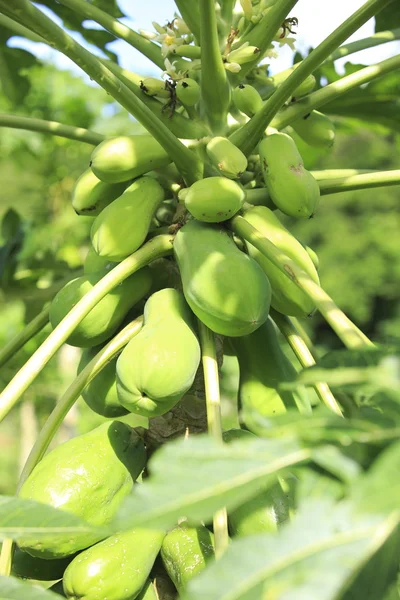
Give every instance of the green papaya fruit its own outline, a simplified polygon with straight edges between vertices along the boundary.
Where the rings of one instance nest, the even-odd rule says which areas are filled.
[[[246,84],[241,84],[233,90],[232,95],[233,103],[237,109],[251,118],[253,115],[261,109],[263,105],[263,101],[260,94],[253,86]]]
[[[107,183],[98,179],[91,169],[87,169],[78,179],[74,187],[72,194],[72,205],[76,213],[80,215],[91,216],[97,216],[107,206],[114,200],[120,196],[127,187],[128,182],[116,183]]]
[[[63,588],[63,584],[62,580],[60,580],[50,587],[49,590],[53,592],[54,594],[58,594],[60,596],[64,598],[66,597]]]
[[[154,585],[151,580],[147,580],[139,595],[138,595],[136,600],[159,600],[159,596],[156,591]]]
[[[289,494],[285,493],[277,479],[277,482],[267,489],[260,487],[260,490],[251,499],[244,502],[238,507],[228,512],[228,517],[229,531],[233,537],[242,537],[248,535],[276,532],[281,525],[290,519],[290,503]],[[248,430],[240,429],[234,429],[223,432],[223,438],[226,443],[245,438],[256,439],[256,436]]]
[[[301,97],[308,94],[315,88],[316,84],[316,79],[314,75],[310,74],[305,79],[295,90],[293,93],[293,97]],[[301,63],[297,63],[291,67],[272,76],[268,76],[268,80],[275,88],[281,85],[293,72]]]
[[[179,593],[182,593],[189,580],[202,571],[206,566],[208,561],[213,559],[215,555],[214,548],[214,536],[205,526],[191,527],[184,522],[166,534],[161,546],[161,557],[166,570],[169,576],[173,582]]]
[[[295,131],[305,142],[311,146],[319,148],[330,148],[334,144],[335,136],[335,128],[333,122],[325,115],[319,111],[313,110],[311,113],[300,119],[291,123],[291,125]]]
[[[91,230],[91,238],[94,249],[100,256],[112,261],[121,261],[139,248],[146,238],[153,217],[158,206],[164,198],[164,190],[156,180],[150,177],[141,177],[132,183],[120,197],[102,211],[93,223]]]
[[[252,411],[266,417],[272,417],[286,412],[287,408],[293,408],[298,407],[310,411],[310,405],[307,397],[302,391],[298,392],[284,391],[277,389],[280,383],[292,380],[296,374],[295,369],[280,347],[273,323],[269,318],[265,323],[250,335],[236,338],[232,338],[231,342],[238,359],[240,375],[239,382],[239,404],[241,421],[250,431],[254,426],[256,418]]]
[[[234,216],[242,207],[245,199],[245,192],[241,186],[235,182],[225,177],[220,177],[210,177],[197,181],[189,188],[184,196],[184,200],[185,206],[193,216],[201,221],[208,222],[220,222],[228,219]]]
[[[13,556],[11,571],[11,575],[20,579],[29,579],[41,581],[53,581],[62,578],[64,571],[71,561],[72,557],[63,558],[49,561],[42,558],[34,557],[16,547]]]
[[[211,162],[219,171],[223,175],[231,179],[239,178],[243,172],[247,170],[247,159],[240,149],[235,146],[230,140],[224,137],[218,136],[212,138],[207,144],[206,149],[207,155]]]
[[[179,100],[182,104],[190,107],[195,105],[199,102],[200,98],[200,87],[198,83],[194,79],[190,78],[186,78],[177,82],[176,89],[176,95]]]
[[[258,328],[267,318],[270,305],[271,291],[269,281],[256,261],[239,250],[230,236],[222,227],[193,220],[182,227],[177,234],[174,243],[174,254],[180,270],[185,298],[192,310],[201,321],[213,331],[222,335],[231,336],[247,335]]]
[[[226,57],[227,62],[234,63],[241,65],[252,61],[260,55],[260,48],[255,46],[249,45],[249,42],[245,42],[238,48],[228,53]]]
[[[264,206],[256,206],[245,211],[243,217],[247,221],[290,258],[310,276],[315,283],[319,284],[318,274],[312,260],[303,246],[283,225],[273,211]],[[305,317],[311,314],[315,309],[314,303],[305,292],[304,292],[276,266],[259,252],[254,246],[246,242],[248,252],[260,265],[266,274],[271,284],[272,292],[271,304],[277,311],[287,315],[298,317]]]
[[[117,421],[105,423],[93,430],[70,440],[50,451],[36,466],[21,488],[19,497],[47,504],[80,517],[91,525],[99,527],[106,526],[110,523],[125,497],[131,492],[134,481],[144,468],[146,460],[146,454],[143,442],[133,429],[124,423]],[[79,534],[50,535],[39,539],[32,536],[18,540],[19,547],[33,556],[48,559],[56,559],[66,557],[97,542],[101,537],[92,532]]]
[[[132,307],[148,293],[151,287],[151,270],[146,266],[127,278],[104,297],[84,318],[67,340],[68,344],[80,347],[89,347],[100,344],[109,338],[116,330],[131,307]],[[93,287],[105,274],[104,272],[98,272],[79,277],[67,283],[55,296],[50,306],[50,323],[54,329],[83,296],[90,291]]]
[[[117,265],[115,262],[110,261],[106,258],[99,256],[94,249],[91,245],[86,256],[85,261],[83,266],[85,275],[97,272],[103,272],[103,275]]]
[[[121,136],[105,140],[98,145],[92,153],[90,165],[93,172],[100,180],[110,183],[117,183],[126,181],[136,178],[153,169],[165,166],[172,162],[168,155],[160,144],[151,135],[136,135],[132,136]]]
[[[161,98],[169,98],[171,92],[167,88],[165,81],[157,78],[150,77],[146,78],[140,82],[140,89],[145,93],[150,96],[157,96]]]
[[[147,582],[150,571],[159,552],[165,531],[146,529],[136,529],[121,532],[111,536],[82,552],[70,563],[64,575],[63,584],[67,598],[91,600],[133,600],[139,595]]]
[[[164,414],[174,406],[192,386],[200,361],[200,346],[193,329],[192,316],[181,292],[171,288],[165,288],[152,295],[146,303],[144,311],[144,325],[139,334],[127,344],[117,361],[117,392],[121,404],[133,413],[148,417],[152,417]]]
[[[289,216],[309,218],[314,215],[320,195],[318,183],[311,174],[304,167],[303,161],[294,141],[290,136],[284,133],[275,133],[260,141],[259,150],[264,179],[269,193],[276,207]]]
[[[319,258],[317,254],[311,247],[307,246],[305,246],[306,251],[313,263],[316,270],[320,269],[319,268]]]

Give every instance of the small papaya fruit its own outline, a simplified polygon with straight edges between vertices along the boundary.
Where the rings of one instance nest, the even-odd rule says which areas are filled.
[[[13,556],[11,571],[11,575],[20,579],[25,579],[43,581],[53,581],[62,578],[64,571],[71,561],[73,557],[69,557],[53,560],[51,561],[40,558],[34,557],[16,547]]]
[[[289,216],[309,218],[313,216],[320,196],[319,185],[310,172],[305,169],[303,161],[294,141],[290,136],[284,133],[275,133],[261,140],[259,147],[260,158],[264,178],[269,194],[276,207]]]
[[[116,183],[128,181],[136,178],[151,170],[165,166],[172,162],[168,155],[161,145],[151,135],[135,135],[131,136],[121,136],[105,140],[98,145],[92,153],[90,165],[93,172],[100,180],[110,183]]]
[[[248,84],[241,84],[235,88],[232,93],[232,99],[234,104],[237,109],[245,114],[250,118],[257,112],[261,109],[263,105],[263,101],[261,96],[257,90],[252,86]]]
[[[260,54],[260,48],[253,46],[249,45],[249,42],[245,42],[238,48],[232,51],[227,54],[226,59],[228,63],[236,63],[240,65],[250,62],[257,58]]]
[[[85,275],[101,271],[104,274],[111,269],[116,266],[116,263],[109,260],[98,255],[92,246],[90,246],[83,265]]]
[[[132,307],[148,293],[151,287],[151,270],[146,266],[127,278],[104,297],[84,318],[69,337],[67,343],[73,346],[88,347],[100,344],[109,338],[116,330],[131,307]],[[75,305],[78,301],[82,299],[105,274],[104,272],[96,272],[72,280],[65,285],[55,296],[50,306],[50,323],[54,329]]]
[[[258,328],[268,317],[271,295],[270,285],[268,279],[255,260],[239,250],[230,236],[221,226],[203,223],[193,220],[184,225],[176,235],[174,243],[174,254],[180,270],[184,295],[191,309],[200,320],[213,331],[222,335],[231,336],[247,335]]]
[[[144,176],[133,182],[120,197],[102,211],[94,221],[91,228],[91,238],[94,249],[100,256],[112,261],[121,261],[139,248],[145,239],[157,208],[164,198],[164,190],[154,178]]]
[[[79,215],[92,216],[96,216],[107,206],[114,200],[120,196],[127,187],[128,182],[116,183],[107,183],[98,179],[91,169],[87,169],[77,180],[72,193],[72,205],[75,211]]]
[[[177,82],[175,90],[176,90],[176,95],[179,100],[182,104],[190,107],[195,105],[199,102],[200,98],[200,87],[198,83],[194,79],[190,78],[185,78]]]
[[[184,197],[185,206],[192,215],[201,221],[208,222],[219,222],[224,221],[232,217],[242,208],[245,198],[245,192],[241,186],[235,182],[225,177],[217,177],[210,177],[197,181],[191,185]]]
[[[283,225],[273,211],[264,206],[256,206],[245,211],[243,217],[247,221],[298,265],[319,285],[319,279],[318,274],[312,260],[303,246]],[[252,245],[246,242],[248,252],[260,265],[271,283],[272,293],[271,305],[279,312],[290,316],[301,317],[309,316],[315,309],[315,305],[308,295],[303,291],[277,267]]]
[[[178,526],[166,534],[161,546],[161,558],[168,574],[180,594],[182,593],[189,580],[202,571],[206,566],[209,560],[213,559],[215,555],[214,546],[214,535],[204,526],[192,527],[183,522]]]
[[[303,81],[295,90],[293,93],[293,97],[301,97],[308,94],[315,88],[316,84],[316,79],[314,75],[310,73]],[[302,63],[296,63],[291,67],[272,76],[269,76],[268,79],[276,88],[283,83],[293,72]]]
[[[294,379],[296,373],[295,369],[280,347],[273,323],[269,318],[265,323],[250,335],[231,339],[231,343],[238,359],[240,375],[238,396],[241,422],[251,431],[254,426],[254,412],[267,417],[275,416],[286,412],[287,408],[293,408],[297,406],[310,410],[310,405],[307,396],[301,392],[281,391],[278,384]]]
[[[136,529],[121,532],[111,536],[82,552],[70,563],[65,572],[63,580],[63,585],[67,598],[83,598],[87,600],[131,600],[136,599],[147,583],[149,574],[161,546],[162,541],[165,535],[164,531],[148,529]]]
[[[192,316],[181,292],[171,288],[165,288],[153,294],[146,303],[144,311],[144,325],[140,332],[126,346],[117,360],[117,387],[118,397],[122,405],[132,412],[147,417],[152,417],[164,414],[170,410],[183,396],[190,389],[200,363],[200,346],[193,329]]]
[[[19,497],[47,504],[80,517],[91,525],[101,527],[110,523],[124,499],[132,491],[133,483],[145,466],[146,454],[142,439],[127,424],[117,421],[111,421],[103,424],[88,433],[76,437],[50,451],[36,466],[21,488]],[[86,533],[71,535],[67,532],[63,537],[59,534],[36,539],[33,535],[18,540],[19,547],[33,556],[48,559],[63,558],[89,546],[101,539],[94,533]]]
[[[169,98],[170,92],[167,87],[165,81],[157,78],[150,77],[140,81],[140,88],[146,95],[153,96],[157,96],[161,98]]]
[[[304,117],[290,124],[295,131],[303,140],[305,142],[311,146],[319,148],[330,148],[334,144],[335,136],[335,128],[333,122],[326,115],[316,110],[314,110]]]
[[[218,136],[213,138],[207,143],[206,150],[207,154],[211,162],[219,171],[223,175],[231,179],[239,178],[242,173],[247,170],[247,159],[240,149],[235,146],[230,140],[224,137]]]

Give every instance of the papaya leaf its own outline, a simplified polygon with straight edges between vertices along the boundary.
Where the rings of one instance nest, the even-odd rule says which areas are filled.
[[[37,585],[25,582],[13,577],[0,576],[0,600],[56,600],[60,598],[60,596]]]
[[[375,18],[375,32],[393,29],[399,27],[400,27],[400,4],[397,2],[392,2],[378,13]]]

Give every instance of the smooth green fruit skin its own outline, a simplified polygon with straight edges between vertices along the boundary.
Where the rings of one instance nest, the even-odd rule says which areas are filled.
[[[111,536],[79,554],[69,565],[64,575],[63,584],[67,598],[91,600],[132,600],[137,598],[147,581],[150,571],[159,552],[165,532],[159,530],[143,529],[137,529],[121,532]]]
[[[93,172],[100,180],[110,183],[117,183],[127,181],[138,177],[151,170],[165,166],[172,162],[168,155],[159,143],[151,135],[134,135],[132,136],[120,136],[103,141],[93,151],[90,165]]]
[[[131,412],[149,417],[165,414],[176,404],[191,387],[200,362],[200,346],[193,329],[191,313],[181,292],[171,288],[167,288],[154,293],[146,303],[144,311],[144,325],[140,332],[125,347],[117,361],[117,390],[120,403]]]
[[[185,297],[192,310],[201,321],[214,332],[228,336],[238,336],[247,335],[254,331],[267,319],[270,305],[271,291],[269,281],[256,261],[239,250],[232,239],[222,227],[193,220],[180,229],[174,241],[174,254],[180,270]]]
[[[243,217],[248,222],[291,259],[300,267],[319,285],[319,279],[317,271],[307,251],[302,245],[282,224],[274,213],[268,207],[258,206],[245,211]],[[246,246],[249,253],[260,265],[271,283],[272,293],[271,306],[277,311],[290,316],[301,317],[309,316],[315,309],[314,303],[305,293],[258,250],[246,241]]]
[[[311,146],[319,148],[329,148],[333,146],[335,138],[335,128],[331,120],[325,115],[319,111],[313,110],[310,114],[290,124],[295,131],[305,142]]]
[[[19,495],[22,498],[46,504],[80,517],[91,525],[99,527],[107,526],[112,520],[124,499],[132,490],[134,481],[144,468],[146,461],[146,454],[143,442],[132,428],[118,420],[106,423],[87,433],[74,438],[54,449],[42,459],[22,486]],[[80,534],[51,535],[38,539],[33,536],[18,540],[19,547],[33,556],[48,559],[58,559],[68,556],[97,542],[102,536],[93,532]]]
[[[214,536],[205,526],[192,527],[182,524],[169,532],[164,539],[161,548],[161,557],[167,573],[180,594],[183,591],[189,580],[202,571],[206,566],[209,560],[213,559],[215,555],[214,548]]]
[[[201,221],[214,223],[224,221],[234,216],[242,208],[245,198],[245,192],[241,186],[235,182],[224,177],[211,177],[197,181],[189,188],[184,198],[185,206],[194,217]]]
[[[139,248],[146,238],[153,217],[158,206],[164,200],[164,190],[156,180],[150,177],[141,177],[131,184],[121,196],[105,209],[101,213],[94,221],[91,230],[91,240],[94,248],[98,255],[112,261],[121,261]]]
[[[176,89],[176,95],[179,100],[183,105],[190,106],[194,106],[199,102],[201,93],[199,84],[194,80],[190,78],[186,78],[177,82]]]
[[[295,90],[293,93],[293,97],[300,97],[305,95],[311,92],[315,87],[316,83],[316,79],[314,75],[310,74]],[[278,86],[282,84],[293,72],[301,63],[297,63],[289,68],[273,76],[268,77],[268,79],[274,86]]]
[[[68,338],[67,343],[73,346],[84,347],[90,347],[103,343],[114,333],[123,320],[129,309],[145,296],[151,288],[151,272],[148,267],[144,267],[126,279],[103,298],[87,315]],[[104,272],[96,272],[70,281],[56,294],[50,306],[50,322],[54,329],[68,313],[93,287],[105,274]]]
[[[97,216],[102,210],[123,193],[127,186],[128,182],[113,184],[107,183],[98,179],[91,169],[87,169],[78,179],[73,190],[72,197],[72,205],[75,211],[78,215],[93,216]]]
[[[313,217],[320,195],[319,185],[310,172],[305,169],[302,159],[293,140],[289,135],[282,133],[275,133],[263,139],[259,145],[259,152],[264,179],[269,193],[276,207],[289,216],[307,218]]]
[[[88,275],[92,273],[100,272],[100,270],[104,274],[116,266],[116,263],[109,260],[98,255],[91,245],[86,256],[85,261],[83,266],[85,275]]]
[[[41,581],[51,581],[62,578],[64,571],[71,561],[72,557],[49,561],[42,558],[34,557],[16,547],[13,558],[11,571],[11,575],[20,579],[36,580]]]
[[[228,139],[224,137],[218,136],[213,138],[207,143],[206,150],[208,157],[213,165],[219,170],[222,175],[232,179],[239,178],[242,173],[247,170],[247,157]]]
[[[116,384],[116,366],[117,358],[110,361],[83,390],[82,396],[86,403],[94,412],[107,418],[114,418],[125,415],[129,412],[120,404],[117,393]],[[97,347],[89,348],[83,351],[78,367],[78,375],[94,357],[101,348],[101,346]]]
[[[263,101],[260,94],[253,86],[246,84],[241,84],[233,90],[232,95],[232,99],[237,109],[245,114],[249,117],[251,117],[263,107]]]

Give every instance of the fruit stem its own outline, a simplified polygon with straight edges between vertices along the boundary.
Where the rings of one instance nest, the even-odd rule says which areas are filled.
[[[0,422],[5,418],[24,392],[40,373],[48,362],[92,308],[113,289],[130,275],[134,273],[154,260],[172,254],[173,235],[160,235],[146,242],[141,248],[118,264],[93,287],[71,310],[54,329],[43,343],[22,367],[0,395]]]
[[[97,145],[105,139],[103,135],[83,128],[66,125],[53,121],[47,121],[41,119],[5,114],[0,114],[0,127],[8,127],[16,129],[21,129],[49,134],[87,143],[93,145]]]
[[[354,13],[335,30],[305,58],[293,72],[277,89],[265,103],[263,107],[252,117],[248,123],[234,133],[230,138],[246,155],[250,154],[263,135],[266,129],[278,111],[293,94],[296,89],[315,69],[319,67],[338,46],[367,21],[387,5],[392,0],[368,0],[361,8]],[[276,123],[271,124],[276,127]]]
[[[49,307],[46,307],[26,325],[26,327],[11,340],[0,350],[0,367],[1,367],[21,349],[24,345],[48,324],[49,320]]]
[[[373,170],[369,169],[325,169],[321,170],[310,171],[313,176],[317,181],[326,180],[333,180],[356,175],[373,172]]]
[[[396,170],[372,172],[344,177],[339,177],[335,179],[320,180],[318,183],[322,195],[330,194],[352,190],[368,189],[378,187],[382,187],[396,185],[400,185],[400,170]]]
[[[219,378],[215,338],[214,333],[198,319],[198,324],[202,356],[202,363],[204,375],[208,430],[210,435],[219,443],[223,443],[220,399]],[[227,513],[225,507],[214,514],[213,525],[215,540],[215,552],[216,558],[220,558],[228,546],[229,542],[227,518]]]
[[[235,216],[229,223],[235,233],[257,248],[260,252],[284,273],[301,289],[312,299],[318,309],[347,348],[356,348],[373,345],[365,335],[339,308],[328,294],[317,284],[291,259],[287,256],[241,216]]]
[[[316,364],[313,356],[290,318],[278,312],[271,308],[270,315],[285,338],[291,347],[299,362],[303,368],[307,368]],[[343,417],[342,411],[336,399],[327,384],[322,381],[313,385],[316,392],[321,401],[331,410],[338,415]]]

